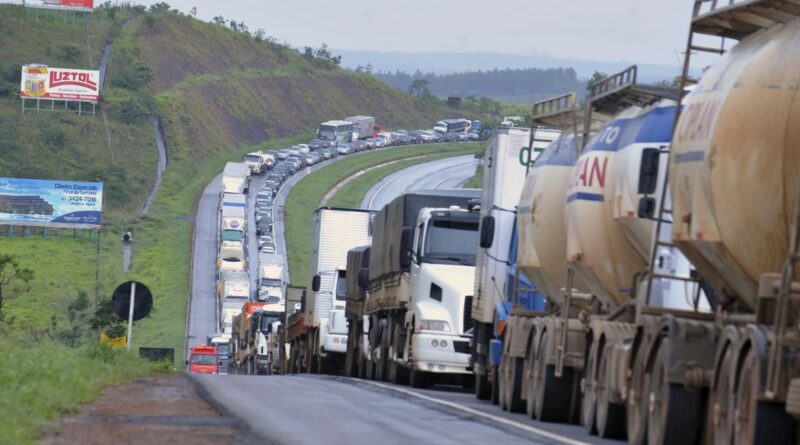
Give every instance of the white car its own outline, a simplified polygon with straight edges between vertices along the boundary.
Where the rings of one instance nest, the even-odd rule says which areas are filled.
[[[264,245],[260,247],[260,252],[268,254],[275,254],[276,250],[274,246],[268,244],[264,244]]]
[[[311,151],[310,148],[308,144],[299,144],[296,146],[300,151],[300,152],[304,154],[308,154]]]
[[[267,235],[264,235],[259,238],[259,249],[261,249],[265,244],[270,245],[274,245],[274,241],[272,237]]]

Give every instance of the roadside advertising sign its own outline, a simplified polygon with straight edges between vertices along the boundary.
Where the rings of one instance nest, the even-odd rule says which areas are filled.
[[[83,11],[91,11],[94,7],[94,0],[25,0],[24,5],[28,7],[39,8],[48,8],[64,10]]]
[[[74,69],[54,68],[39,64],[30,64],[22,67],[20,91],[20,98],[26,98],[75,101],[97,103],[99,99],[99,71]]]
[[[102,204],[103,184],[94,182],[59,181],[0,177],[0,224],[11,225],[56,227],[65,228],[100,228],[102,220]]]

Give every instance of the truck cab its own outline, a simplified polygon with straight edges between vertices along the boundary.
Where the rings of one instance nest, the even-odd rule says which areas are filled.
[[[325,352],[329,352],[346,353],[348,326],[345,314],[346,292],[346,268],[343,267],[338,269],[330,271],[324,271],[319,274],[320,282],[318,293],[329,294],[331,302],[330,307],[329,318],[321,320],[320,327],[320,344]]]
[[[406,326],[413,329],[410,341],[413,361],[410,365],[412,370],[428,372],[455,374],[470,374],[470,340],[472,323],[471,310],[476,254],[478,247],[479,214],[454,206],[446,209],[422,208],[413,231],[413,240],[408,260],[410,264],[411,309],[406,314]]]
[[[219,333],[213,333],[207,337],[207,345],[215,347],[217,349],[218,363],[218,374],[228,374],[229,370],[229,363],[230,341],[231,337],[229,334]]]
[[[212,346],[196,346],[192,347],[188,365],[189,365],[189,372],[199,374],[218,374],[218,352],[216,347]]]

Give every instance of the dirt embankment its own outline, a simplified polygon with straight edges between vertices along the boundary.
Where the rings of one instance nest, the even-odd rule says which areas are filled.
[[[113,443],[126,444],[171,445],[221,445],[225,444],[252,445],[264,442],[240,427],[235,419],[223,415],[202,399],[195,386],[189,379],[181,375],[158,376],[107,388],[99,399],[82,407],[78,413],[61,419],[57,424],[45,432],[40,439],[41,445],[103,445]]]

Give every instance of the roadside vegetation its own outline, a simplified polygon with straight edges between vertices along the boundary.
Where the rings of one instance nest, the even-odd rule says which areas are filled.
[[[466,183],[465,182],[464,188],[482,188],[483,182],[483,175],[484,171],[483,166],[479,164],[476,169],[475,175]]]
[[[408,146],[372,152],[368,152],[351,155],[343,162],[338,162],[310,174],[297,183],[292,189],[288,197],[284,211],[285,240],[287,244],[290,279],[294,285],[305,286],[309,279],[308,262],[311,233],[312,214],[318,207],[324,195],[335,185],[346,178],[364,169],[387,162],[425,155],[431,155],[427,160],[478,152],[483,150],[483,143],[457,143],[455,144],[443,144]],[[360,200],[354,207],[359,207]],[[349,184],[342,189],[348,188]]]

